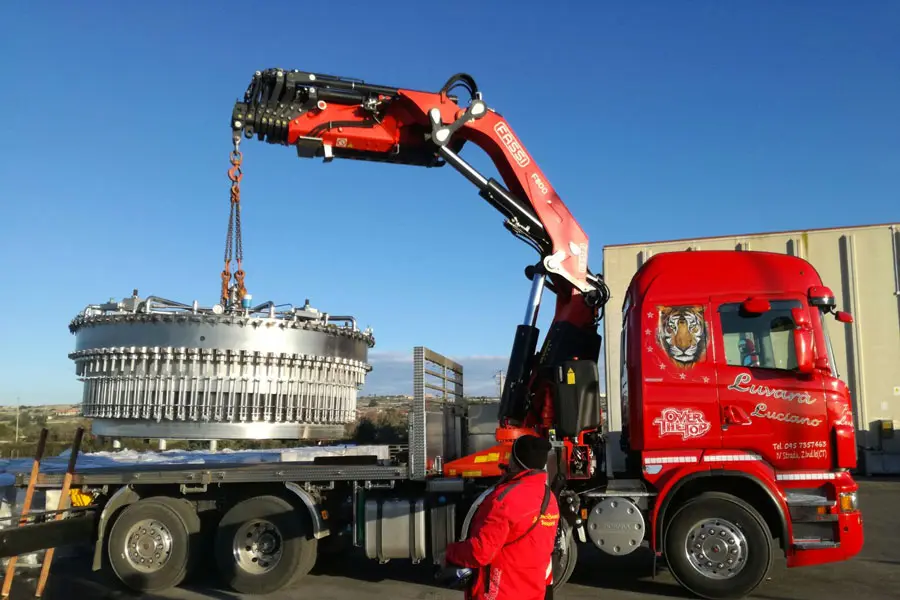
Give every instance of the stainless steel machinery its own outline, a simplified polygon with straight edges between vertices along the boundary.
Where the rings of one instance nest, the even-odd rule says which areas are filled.
[[[343,437],[344,425],[356,419],[357,394],[370,370],[367,351],[375,345],[371,330],[359,331],[354,317],[329,315],[306,305],[300,308],[268,302],[251,307],[249,294],[239,303],[202,308],[195,301],[191,306],[153,296],[140,298],[136,289],[130,298],[87,306],[69,325],[76,338],[75,351],[69,355],[83,384],[83,415],[93,419],[92,430],[97,434],[118,437],[201,439],[334,439]]]

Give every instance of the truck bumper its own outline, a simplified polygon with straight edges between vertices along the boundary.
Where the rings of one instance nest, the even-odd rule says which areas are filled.
[[[864,541],[863,520],[861,512],[857,510],[852,512],[839,514],[838,519],[835,523],[835,543],[833,547],[811,548],[802,548],[795,546],[788,549],[787,558],[787,567],[799,567],[816,565],[847,560],[859,554],[863,546]]]

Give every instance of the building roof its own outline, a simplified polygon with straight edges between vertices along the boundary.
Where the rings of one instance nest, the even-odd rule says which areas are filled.
[[[749,238],[790,234],[794,234],[799,235],[805,233],[862,229],[880,227],[894,227],[900,229],[900,222],[893,223],[869,224],[834,227],[784,230],[749,233],[741,233],[694,237],[680,238],[665,240],[623,243],[621,244],[606,244],[602,248],[615,248],[630,247],[651,246],[670,243],[687,242],[706,240],[717,240],[737,238]]]

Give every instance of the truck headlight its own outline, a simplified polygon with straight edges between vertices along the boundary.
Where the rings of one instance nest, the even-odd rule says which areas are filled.
[[[858,497],[857,492],[843,492],[839,494],[839,505],[841,512],[852,512],[858,510]]]

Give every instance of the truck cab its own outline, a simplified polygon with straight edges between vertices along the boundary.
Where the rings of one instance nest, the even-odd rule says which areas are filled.
[[[773,253],[723,252],[664,253],[653,258],[635,275],[624,302],[622,339],[623,425],[628,450],[637,453],[682,447],[686,441],[698,449],[728,449],[752,451],[780,470],[828,470],[834,467],[849,469],[856,466],[855,443],[848,448],[829,442],[834,428],[852,427],[849,388],[836,374],[827,325],[835,295],[821,283],[813,267],[801,259]]]
[[[628,476],[642,479],[656,495],[651,512],[652,546],[671,561],[689,561],[695,569],[673,569],[684,585],[704,596],[726,597],[713,591],[727,583],[739,588],[748,571],[764,572],[763,565],[753,565],[753,540],[735,523],[749,515],[765,524],[765,533],[782,546],[790,567],[846,559],[858,553],[862,545],[862,522],[856,504],[856,485],[849,471],[856,467],[856,443],[849,389],[837,374],[826,321],[851,322],[850,315],[835,310],[834,294],[824,285],[814,267],[801,258],[775,253],[735,251],[690,251],[657,254],[635,273],[623,301],[621,352],[622,451],[626,454]],[[717,522],[725,545],[711,545],[703,528]],[[687,507],[697,526],[690,526],[672,516]]]

